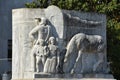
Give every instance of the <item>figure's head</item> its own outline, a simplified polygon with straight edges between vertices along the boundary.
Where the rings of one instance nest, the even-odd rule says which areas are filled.
[[[41,22],[41,18],[35,18],[35,23],[39,24]]]
[[[36,43],[38,45],[39,45],[43,46],[44,44],[44,40],[42,39],[38,39]]]
[[[50,45],[51,44],[55,44],[55,40],[56,41],[54,37],[50,37],[49,40]]]
[[[35,18],[35,22],[38,24],[46,24],[47,22],[47,18],[43,17],[39,18]]]
[[[41,17],[41,22],[39,23],[44,24],[48,23],[47,22],[47,18],[43,17]]]

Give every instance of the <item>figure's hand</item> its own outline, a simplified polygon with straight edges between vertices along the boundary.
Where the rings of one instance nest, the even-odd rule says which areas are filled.
[[[68,62],[67,61],[67,58],[65,56],[64,63]]]
[[[33,40],[34,40],[34,37],[32,36],[28,36]]]
[[[34,36],[29,33],[29,37],[33,40],[34,40]]]

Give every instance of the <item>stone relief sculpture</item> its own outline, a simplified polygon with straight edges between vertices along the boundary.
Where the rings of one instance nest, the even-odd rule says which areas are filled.
[[[104,56],[105,58],[104,51],[104,43],[102,37],[98,35],[87,35],[83,33],[75,34],[77,35],[73,36],[69,43],[67,47],[67,50],[63,50],[59,52],[58,47],[55,43],[56,41],[54,37],[50,37],[52,33],[51,32],[51,25],[50,27],[47,23],[47,19],[44,17],[40,17],[42,18],[36,18],[38,25],[30,31],[29,36],[31,39],[35,40],[35,45],[33,45],[33,50],[32,48],[31,54],[35,56],[31,56],[34,58],[32,64],[32,66],[34,62],[34,64],[33,68],[36,68],[36,72],[53,73],[64,73],[62,72],[69,73],[85,73],[87,70],[85,65],[86,59],[83,59],[83,57],[84,53],[88,54],[89,53],[97,53],[98,58],[96,62],[92,62],[94,63],[92,67],[92,71],[87,71],[90,72],[99,72],[103,71],[100,67],[101,63],[103,66],[104,62]],[[100,22],[96,22],[91,21],[87,23],[93,24],[95,23],[95,25],[100,24]],[[34,39],[36,39],[36,35],[34,34],[37,34],[37,40]],[[44,41],[45,45],[43,45],[43,43]],[[64,56],[65,54],[65,58],[64,60]],[[83,20],[81,21],[86,21],[84,20]],[[64,55],[61,54],[63,53]],[[33,71],[35,71],[34,69]],[[99,67],[99,70],[98,69]]]
[[[88,54],[88,58],[89,56],[89,54],[93,54],[97,54],[97,60],[94,60],[94,57],[91,58],[93,59],[90,59],[96,61],[96,62],[93,63],[92,67],[92,71],[89,71],[90,67],[88,70],[88,73],[99,72],[101,72],[103,70],[102,65],[103,67],[105,60],[104,62],[105,58],[104,60],[105,56],[104,51],[105,46],[103,45],[105,45],[101,36],[97,35],[87,35],[83,33],[79,33],[75,35],[74,35],[70,41],[67,46],[67,51],[65,56],[64,65],[64,72],[67,73],[87,73],[86,70],[86,66],[88,65],[85,65],[85,61],[87,57],[81,58],[86,54]],[[88,63],[90,62],[89,60]]]
[[[102,37],[98,35],[87,35],[83,33],[76,34],[70,41],[67,47],[67,52],[66,50],[59,52],[58,48],[55,43],[55,41],[56,41],[54,37],[50,37],[52,33],[51,32],[51,25],[50,27],[47,23],[47,19],[44,17],[40,17],[42,18],[36,18],[38,25],[30,31],[29,36],[31,39],[35,40],[35,45],[33,45],[33,50],[32,48],[31,54],[35,56],[31,56],[34,58],[32,64],[32,66],[34,62],[34,64],[33,68],[37,68],[36,69],[37,72],[52,73],[64,73],[62,72],[69,73],[82,73],[87,72],[85,71],[84,60],[86,59],[82,59],[82,55],[85,55],[82,53],[97,53],[98,55],[99,60],[92,65],[95,65],[91,67],[93,67],[92,72],[100,72],[100,70],[97,70],[100,64],[102,64],[104,59],[104,43]],[[96,24],[100,24],[100,22],[95,22],[95,25]],[[60,53],[64,53],[64,55],[61,56]],[[37,40],[34,39],[36,39],[36,35],[34,34],[37,34]],[[46,44],[44,45],[43,46],[43,41]],[[91,22],[90,20],[90,23],[94,23],[93,21]],[[64,61],[64,56],[65,54],[65,59]],[[91,72],[92,71],[87,71],[89,72]],[[49,44],[46,43],[50,42],[49,43]],[[84,21],[83,19],[82,21]],[[49,37],[49,41],[48,39]],[[35,71],[34,69],[33,71]]]
[[[66,10],[62,10],[59,8],[53,5],[52,5],[45,9],[19,9],[21,10],[17,9],[13,12],[13,58],[12,79],[32,80],[37,79],[47,79],[45,78],[52,79],[60,78],[65,79],[67,78],[72,79],[91,78],[105,78],[109,77],[109,74],[104,74],[108,72],[107,68],[108,70],[106,55],[106,46],[105,48],[106,40],[106,16],[103,14],[92,13],[75,11]],[[36,24],[32,20],[35,20],[37,24],[36,26],[32,26]],[[17,16],[20,12],[22,16]],[[14,67],[14,66],[18,66],[19,67]],[[24,15],[26,15],[25,19]],[[22,19],[22,24],[21,22]]]
[[[34,44],[31,52],[31,56],[33,61],[32,60],[31,65],[33,70],[32,71],[48,73],[54,73],[58,72],[56,67],[58,67],[55,65],[59,65],[60,68],[59,62],[60,58],[58,58],[58,47],[56,45],[56,41],[54,37],[50,37],[51,36],[54,35],[52,36],[58,37],[54,34],[57,33],[53,30],[54,33],[52,33],[52,29],[50,25],[48,25],[47,20],[47,18],[43,17],[39,18],[35,18],[36,22],[37,22],[37,26],[30,31],[29,36],[33,41],[34,39]],[[42,40],[44,41],[45,45],[43,46],[43,44]],[[42,44],[40,45],[38,45],[38,44],[39,41],[39,44]],[[39,63],[42,61],[42,64]],[[43,48],[44,46],[46,47],[44,48]],[[49,40],[49,36],[50,38]],[[48,54],[49,52],[49,56]],[[57,59],[57,63],[56,61]],[[48,66],[50,67],[47,67]]]
[[[56,46],[56,41],[54,37],[50,37],[49,39],[49,43],[48,47],[49,53],[47,58],[46,61],[44,68],[44,71],[42,72],[47,73],[57,73],[57,67],[59,63],[59,53],[58,46]]]
[[[36,47],[37,41],[41,40],[40,39],[44,41],[45,45],[47,42],[47,41],[51,34],[51,25],[50,27],[47,23],[47,18],[43,17],[39,18],[35,18],[36,23],[37,21],[37,26],[30,31],[29,36],[33,41],[34,39],[34,42],[35,46],[34,44],[31,52],[31,57],[32,61],[31,64],[32,68],[31,66],[33,73],[35,71],[35,67],[37,67],[39,66],[35,64],[38,59],[38,63],[39,63],[39,59],[37,57],[37,60],[35,56],[33,56],[34,54],[34,52],[36,52],[38,47]],[[36,72],[39,72],[38,67],[37,69],[38,71]],[[37,38],[36,36],[37,34]]]

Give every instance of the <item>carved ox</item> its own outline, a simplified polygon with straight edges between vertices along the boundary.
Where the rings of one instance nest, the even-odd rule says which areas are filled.
[[[101,64],[102,66],[105,61],[104,47],[105,48],[103,40],[101,36],[97,35],[87,35],[83,33],[79,33],[75,35],[74,35],[70,41],[67,46],[67,50],[64,61],[64,72],[67,73],[85,73],[84,70],[85,70],[85,66],[83,66],[85,60],[82,60],[82,54],[84,55],[86,52],[89,56],[89,54],[96,54],[97,52],[97,57],[98,57],[96,62],[94,64],[92,70],[92,72],[97,72],[97,70]],[[82,66],[80,67],[77,66]],[[99,70],[98,72],[100,72]]]

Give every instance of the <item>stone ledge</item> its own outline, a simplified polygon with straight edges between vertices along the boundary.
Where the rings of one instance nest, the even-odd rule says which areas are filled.
[[[11,79],[14,80],[117,80],[115,79],[110,79],[98,78],[86,78],[79,79],[73,78],[74,79],[69,79],[61,78],[63,79],[59,78],[41,78],[39,79]]]
[[[100,78],[109,79],[113,79],[113,75],[109,74],[47,74],[39,73],[35,73],[34,76],[34,78],[64,78],[68,79],[66,78],[70,79],[75,78],[79,79],[84,78]]]

